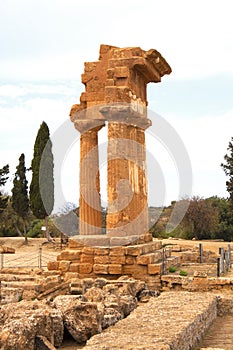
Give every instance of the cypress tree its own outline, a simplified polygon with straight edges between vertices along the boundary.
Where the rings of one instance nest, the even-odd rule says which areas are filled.
[[[8,178],[9,169],[9,165],[5,165],[4,167],[0,169],[0,187],[4,186]],[[6,195],[5,197],[1,191],[0,192],[0,214],[2,213],[7,206],[8,198]]]
[[[33,213],[36,218],[45,220],[46,232],[47,239],[51,238],[48,231],[48,217],[51,213],[53,209],[54,201],[54,192],[53,163],[52,144],[50,139],[49,128],[45,122],[43,122],[40,127],[38,131],[34,146],[34,153],[32,162],[31,166],[32,172],[32,178],[30,186],[30,207]]]
[[[27,241],[26,222],[29,212],[29,208],[28,187],[28,182],[26,178],[25,158],[24,154],[21,154],[17,168],[16,166],[16,171],[13,182],[12,197],[12,207],[18,216],[22,219],[23,228],[23,232],[22,234],[19,227],[16,223],[15,225],[17,230],[19,234],[24,236],[25,238],[26,243]]]
[[[224,156],[225,163],[222,163],[221,166],[223,169],[228,179],[226,182],[226,187],[229,194],[229,200],[231,205],[232,211],[233,209],[233,138],[231,138],[231,141],[230,141],[227,149],[229,153]]]

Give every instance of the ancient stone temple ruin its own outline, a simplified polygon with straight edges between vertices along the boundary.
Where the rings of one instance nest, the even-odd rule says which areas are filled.
[[[99,61],[85,63],[85,69],[82,75],[82,81],[85,85],[86,91],[81,94],[80,103],[73,106],[70,115],[76,129],[81,133],[80,144],[80,190],[79,213],[80,224],[79,231],[80,235],[102,234],[102,222],[100,188],[98,152],[98,131],[108,123],[107,180],[108,209],[106,223],[107,236],[126,236],[147,233],[148,227],[147,183],[146,174],[145,130],[151,125],[151,121],[147,118],[147,84],[151,82],[160,82],[162,76],[171,72],[170,67],[160,53],[153,49],[145,51],[138,47],[128,48],[120,48],[101,44]]]
[[[79,104],[73,105],[70,114],[71,120],[80,134],[80,182],[79,217],[79,235],[70,238],[68,248],[57,257],[57,261],[48,264],[49,270],[58,269],[64,273],[73,275],[80,278],[86,277],[107,276],[113,278],[123,274],[143,279],[147,281],[152,277],[155,283],[155,276],[159,277],[162,270],[178,263],[168,250],[164,252],[161,241],[152,241],[152,236],[148,232],[148,216],[145,137],[145,130],[152,124],[147,115],[147,84],[151,82],[159,83],[164,75],[171,73],[171,68],[159,52],[153,49],[145,51],[138,47],[121,48],[101,44],[99,61],[86,63],[82,80],[86,90],[81,95]],[[104,126],[108,127],[107,168],[107,201],[106,234],[103,235],[100,190],[99,160],[98,133]]]

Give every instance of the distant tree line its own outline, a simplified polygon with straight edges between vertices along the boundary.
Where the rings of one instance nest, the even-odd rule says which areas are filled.
[[[195,239],[199,240],[204,239],[221,239],[229,241],[233,241],[233,217],[229,199],[221,198],[215,196],[208,198],[193,197],[189,199],[184,199],[177,202],[172,202],[170,206],[165,207],[159,219],[149,231],[156,237],[162,237],[166,238],[170,236],[185,239]],[[182,208],[184,201],[188,201],[189,205],[188,209],[179,225],[172,230],[172,219],[170,220],[175,204],[178,208],[178,216],[179,214],[179,206]]]
[[[27,243],[27,237],[37,237],[42,235],[41,227],[45,225],[46,229],[45,235],[47,239],[51,239],[50,233],[56,236],[61,235],[64,227],[67,227],[67,215],[69,224],[69,230],[73,235],[77,230],[77,224],[71,213],[75,213],[78,220],[79,210],[72,204],[68,202],[64,210],[50,218],[54,204],[54,190],[52,145],[47,124],[43,122],[38,131],[34,146],[34,152],[30,170],[25,168],[25,157],[23,153],[19,156],[19,162],[14,175],[12,196],[5,194],[3,189],[8,179],[9,173],[9,164],[0,168],[0,236],[12,236],[19,235],[24,237]],[[173,202],[167,207],[163,208],[162,212],[156,222],[150,229],[154,237],[167,237],[171,236],[186,239],[222,239],[228,241],[233,241],[233,138],[232,138],[227,149],[228,153],[224,157],[224,161],[221,165],[227,177],[226,186],[229,196],[228,198],[221,198],[214,196],[208,198],[194,197]],[[177,227],[175,226],[176,219],[172,213],[176,204],[176,215],[179,215],[179,211],[188,200],[189,204],[188,208],[183,218]],[[27,175],[27,171],[32,171],[32,178],[30,186],[28,186]],[[157,209],[161,211],[161,208],[150,208],[150,212],[156,216]],[[106,208],[102,210],[103,220],[103,224],[106,220]],[[68,219],[70,214],[72,220]]]

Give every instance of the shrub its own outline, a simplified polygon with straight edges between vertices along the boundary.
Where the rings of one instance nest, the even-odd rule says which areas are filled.
[[[174,266],[170,266],[169,268],[169,272],[172,273],[176,272],[177,270],[178,269]]]
[[[188,274],[188,272],[183,270],[180,270],[180,276],[187,276]]]

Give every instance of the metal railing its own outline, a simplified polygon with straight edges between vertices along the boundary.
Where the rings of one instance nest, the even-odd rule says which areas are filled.
[[[47,262],[56,260],[56,256],[43,251],[42,248],[38,248],[40,249],[29,253],[17,254],[7,254],[1,253],[0,256],[0,269],[7,268],[42,268],[47,267]]]

